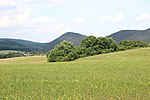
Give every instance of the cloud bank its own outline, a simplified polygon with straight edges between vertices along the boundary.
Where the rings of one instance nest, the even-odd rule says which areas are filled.
[[[116,16],[112,16],[108,14],[108,15],[103,16],[100,18],[100,22],[119,22],[123,20],[124,18],[124,13],[123,12],[119,12]]]

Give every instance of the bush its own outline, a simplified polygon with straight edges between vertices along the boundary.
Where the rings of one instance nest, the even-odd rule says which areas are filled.
[[[85,51],[83,55],[85,56],[89,56],[93,55],[106,53],[113,52],[118,50],[118,45],[112,38],[100,37],[97,38],[93,36],[90,36],[88,37],[81,42],[81,47],[84,47],[85,50],[83,51]]]
[[[148,47],[148,43],[143,42],[138,40],[136,41],[126,40],[124,40],[120,42],[119,45],[119,50],[126,50],[135,48]]]
[[[69,61],[73,59],[73,60],[75,59],[71,57],[74,57],[71,55],[75,55],[72,53],[75,47],[74,44],[68,41],[64,41],[62,42],[56,46],[55,46],[53,50],[49,51],[47,54],[48,62],[56,62],[65,61]]]
[[[134,47],[148,47],[148,43],[147,43],[137,40],[138,41],[134,41],[133,45],[134,43]]]
[[[74,44],[68,41],[64,41],[59,44],[58,45],[54,47],[55,48],[47,53],[48,62],[57,62],[66,61],[70,61],[80,58],[84,57],[91,56],[98,54],[107,53],[117,51],[118,47],[117,43],[111,38],[109,38],[101,37],[97,38],[93,36],[88,36],[90,37],[85,38],[81,43],[80,45],[75,47]]]
[[[54,62],[71,61],[80,58],[84,57],[91,56],[99,54],[110,53],[110,52],[121,51],[129,49],[137,48],[142,47],[148,47],[148,44],[141,41],[135,41],[125,40],[120,42],[118,47],[118,44],[112,38],[100,37],[97,38],[93,36],[89,36],[82,41],[80,45],[75,47],[74,44],[68,41],[64,41],[59,44],[58,45],[54,47],[55,48],[47,53],[48,62]]]

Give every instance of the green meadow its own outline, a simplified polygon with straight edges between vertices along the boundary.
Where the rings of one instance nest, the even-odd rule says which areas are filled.
[[[0,61],[0,100],[150,100],[150,48],[144,48],[142,49],[137,49],[118,52],[106,54],[98,55],[90,57],[82,58],[74,61],[68,62],[48,63],[46,57],[44,56],[22,57],[18,58],[2,59]]]

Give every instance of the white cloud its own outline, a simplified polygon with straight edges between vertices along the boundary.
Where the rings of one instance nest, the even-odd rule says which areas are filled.
[[[4,28],[9,26],[9,24],[10,26],[12,22],[11,18],[7,17],[0,17],[0,28]]]
[[[150,20],[150,13],[146,12],[144,13],[143,13],[136,17],[137,22],[138,21],[141,21]]]
[[[63,3],[67,1],[68,0],[48,0],[49,3],[55,4],[58,3],[56,4],[60,3]]]
[[[113,17],[109,15],[107,15],[102,17],[101,16],[100,21],[105,22],[114,20],[113,19]]]
[[[113,16],[109,15],[109,14],[104,16],[100,18],[100,22],[119,22],[123,20],[124,18],[124,13],[123,12],[119,12],[116,16]]]
[[[61,23],[57,23],[53,25],[52,24],[51,28],[50,28],[52,33],[59,34],[64,33],[72,30],[70,29],[69,28],[64,25],[66,24]]]
[[[14,31],[10,34],[15,34],[20,35],[26,33],[26,34],[30,32],[30,30],[28,29],[21,29]]]
[[[124,13],[121,12],[117,14],[118,15],[114,17],[114,21],[117,22],[119,22],[123,20],[124,18]]]
[[[34,28],[25,28],[11,31],[11,34],[21,35],[22,34],[27,34],[42,35],[46,35],[47,33],[47,36],[51,36],[50,37],[55,35],[58,34],[56,35],[61,35],[63,33],[71,31],[71,29],[64,25],[66,24],[63,23],[56,23],[51,25],[45,26],[44,24],[44,27]]]
[[[24,2],[31,2],[36,0],[21,0]]]
[[[23,2],[25,2],[29,4],[41,4],[52,5],[65,3],[67,0],[23,0]]]
[[[74,23],[80,24],[78,23],[82,23],[86,20],[82,17],[81,17],[77,19],[76,19]]]
[[[53,34],[51,33],[56,34],[61,34],[65,32],[70,31],[70,30],[66,25],[68,24],[66,24],[67,22],[62,19],[58,17],[54,17],[44,16],[34,18],[30,18],[32,11],[29,7],[17,7],[16,9],[7,11],[2,15],[0,15],[0,28],[4,28],[8,29],[14,27],[19,28],[17,27],[22,27],[20,30],[20,28],[14,31],[12,29],[11,33],[14,34],[23,34],[27,33],[38,34],[49,34],[47,33]],[[1,32],[0,32],[1,34],[3,33]]]
[[[49,24],[58,22],[58,21],[61,19],[57,17],[53,17],[44,16],[36,18],[31,21],[31,24]]]
[[[29,17],[31,13],[31,8],[27,7],[22,7],[18,6],[17,8],[16,6],[16,9],[6,11],[2,14],[0,16],[0,28],[11,27],[9,26],[23,25],[27,24],[29,20]]]
[[[32,27],[37,27],[39,28],[33,31],[37,33],[37,34],[40,33],[46,33],[57,34],[61,34],[72,30],[65,25],[67,25],[67,21],[65,21],[62,19],[57,17],[53,17],[43,16],[41,17],[36,18],[32,20],[31,20],[29,25],[27,26],[31,26],[32,24]]]
[[[2,6],[6,6],[6,8],[13,5],[14,6],[13,9],[7,9],[1,12],[0,13],[0,29],[3,29],[4,31],[0,33],[1,34],[5,33],[5,34],[10,32],[12,34],[27,34],[25,33],[34,34],[54,34],[61,34],[68,31],[72,31],[71,30],[67,25],[68,25],[68,21],[63,19],[63,18],[47,16],[43,15],[37,17],[33,17],[32,14],[33,11],[32,6],[31,4],[35,2],[35,3],[39,3],[42,2],[45,4],[59,4],[64,3],[68,0],[44,0],[44,2],[40,0],[7,0],[11,2],[6,2],[6,0],[2,0],[0,0],[0,7]],[[9,32],[7,31],[8,29],[9,31]]]
[[[59,18],[45,16],[39,17],[32,19],[28,19],[30,18],[23,16],[25,17],[18,17],[22,15],[18,15],[17,17],[16,15],[14,19],[11,18],[13,17],[6,17],[0,18],[0,28],[5,28],[16,27],[21,26],[24,28],[20,30],[20,28],[18,31],[12,32],[11,33],[17,34],[26,33],[24,32],[31,33],[35,33],[39,34],[41,33],[45,34],[46,33],[61,34],[65,32],[71,31],[66,25],[67,22],[63,21],[63,19]]]
[[[0,0],[0,6],[12,6],[16,5],[16,1],[15,3],[14,0]]]
[[[88,4],[84,4],[83,7],[84,8],[88,8],[90,6]]]

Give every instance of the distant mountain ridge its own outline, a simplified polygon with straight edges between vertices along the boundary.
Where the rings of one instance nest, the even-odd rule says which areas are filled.
[[[75,45],[79,45],[81,41],[85,38],[87,37],[84,35],[82,35],[78,33],[70,32],[68,32],[64,34],[59,37],[51,42],[48,43],[44,46],[43,47],[46,51],[50,50],[54,48],[54,46],[58,44],[64,40],[70,41],[71,42],[75,44]]]
[[[33,52],[37,52],[41,51],[46,52],[54,48],[54,46],[58,44],[64,40],[66,40],[72,42],[76,45],[79,45],[84,38],[85,40],[86,36],[84,35],[82,35],[78,33],[71,32],[67,32],[56,39],[48,43],[41,43],[35,42],[24,40],[18,39],[14,39],[0,38],[0,50],[15,50],[20,51]],[[150,43],[150,28],[146,30],[123,30],[112,34],[106,37],[111,37],[115,40],[118,42],[116,43],[118,43],[123,40],[139,40]]]
[[[119,42],[118,43],[123,40],[134,40],[132,41],[136,40],[140,40],[144,42],[150,43],[150,27],[149,29],[143,30],[123,30],[112,34],[106,37],[111,37],[115,40],[117,41],[115,42]]]
[[[38,51],[42,51],[42,48],[43,44],[41,43],[33,42],[25,40],[17,39],[12,39],[4,38],[0,38],[0,50],[13,50],[22,51],[29,52]]]
[[[28,41],[26,40],[16,39],[0,38],[0,50],[15,50],[19,51],[32,52],[34,51],[35,52],[41,51],[46,52],[54,48],[54,46],[58,44],[64,40],[66,40],[72,42],[76,45],[79,45],[81,41],[85,38],[87,37],[78,33],[68,32],[64,34],[51,42],[47,43],[41,43]]]

